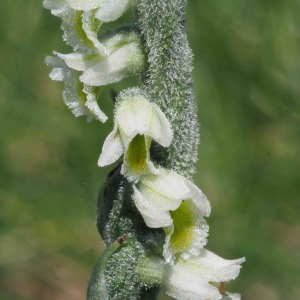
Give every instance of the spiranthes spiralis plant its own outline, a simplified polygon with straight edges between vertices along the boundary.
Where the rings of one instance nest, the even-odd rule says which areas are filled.
[[[210,204],[205,195],[192,181],[196,161],[199,136],[196,107],[192,85],[192,54],[188,44],[184,26],[186,0],[45,0],[43,5],[62,20],[63,39],[73,50],[68,54],[57,53],[46,58],[46,63],[52,67],[50,78],[64,82],[63,99],[75,116],[85,115],[88,121],[95,119],[105,123],[107,117],[98,104],[99,92],[103,86],[120,81],[126,77],[133,75],[140,75],[140,85],[122,90],[114,100],[114,127],[104,142],[98,164],[102,167],[118,162],[117,166],[110,173],[100,191],[97,209],[97,227],[106,245],[106,249],[99,259],[92,274],[87,293],[88,300],[120,299],[156,299],[165,295],[177,299],[240,299],[239,295],[225,292],[224,283],[237,277],[244,259],[226,260],[205,249],[209,229],[205,219],[210,215]],[[101,31],[102,24],[114,22],[130,9],[136,11],[135,18],[132,23],[107,33]]]

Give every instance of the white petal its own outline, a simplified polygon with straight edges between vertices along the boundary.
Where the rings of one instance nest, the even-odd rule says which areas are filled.
[[[160,134],[159,132],[160,126],[159,122],[156,122],[156,130],[156,134],[154,129],[151,133],[149,128],[153,117],[153,107],[151,103],[145,98],[141,95],[136,96],[131,96],[127,99],[122,100],[117,110],[116,114],[116,118],[118,121],[120,127],[125,134],[127,136],[132,139],[136,134],[142,134],[140,135],[150,136],[153,138]],[[154,127],[155,125],[151,125]]]
[[[153,228],[165,227],[171,224],[172,220],[168,211],[163,210],[159,209],[154,201],[154,198],[150,199],[146,197],[134,186],[133,185],[134,191],[133,199],[137,208],[140,212],[145,222],[148,227]]]
[[[68,54],[62,54],[54,51],[54,55],[55,54],[59,57],[64,60],[67,66],[75,70],[79,71],[83,71],[97,63],[103,59],[103,57],[98,54],[95,53],[87,54],[83,52],[75,52]]]
[[[188,261],[189,264],[193,264],[197,271],[197,276],[208,281],[219,282],[223,282],[235,279],[238,275],[241,267],[240,264],[244,262],[246,258],[242,258],[233,260],[228,260],[224,259],[213,253],[205,249],[203,249],[199,255],[195,257],[191,257]],[[182,261],[182,266],[184,264]]]
[[[222,297],[217,288],[208,282],[221,282],[230,280],[236,278],[240,269],[240,265],[245,259],[231,260],[232,261],[225,260],[210,252],[204,249],[203,249],[200,255],[191,258],[186,261],[179,260],[175,265],[171,267],[170,277],[166,283],[167,289],[167,293],[177,299],[195,299],[204,300],[208,299],[217,300],[221,299]]]
[[[101,167],[106,166],[115,162],[123,153],[123,148],[120,137],[118,133],[118,129],[117,124],[116,124],[113,131],[108,135],[103,145],[102,152],[100,156],[98,161],[98,165]]]
[[[106,0],[66,0],[67,3],[74,9],[79,10],[83,10],[85,11],[94,9],[99,7],[108,1]]]
[[[155,104],[154,105],[154,110],[155,110],[160,122],[160,128],[161,126],[160,133],[160,137],[156,139],[155,139],[157,143],[164,147],[169,147],[173,138],[173,134],[170,123],[164,114],[159,107]]]
[[[102,5],[96,14],[96,18],[97,18],[103,22],[110,22],[115,20],[122,16],[123,14],[135,1],[131,0],[109,0],[106,4]]]
[[[164,211],[168,211],[177,209],[181,203],[181,200],[167,197],[155,190],[148,186],[150,185],[144,184],[143,178],[151,176],[152,177],[160,177],[161,174],[158,175],[149,175],[142,178],[140,183],[138,184],[138,188],[140,191],[144,196],[146,198],[154,204],[156,205],[157,209],[157,210]]]
[[[197,271],[191,266],[184,268],[175,265],[171,267],[171,271],[168,280],[165,285],[167,294],[177,299],[182,300],[208,300],[206,299],[214,300],[218,300],[222,298],[217,288],[211,285],[204,280],[199,279],[197,275]]]
[[[121,80],[131,74],[137,73],[142,68],[143,64],[143,56],[142,52],[138,43],[131,43],[122,47],[94,66],[84,71],[80,78],[81,81],[89,85],[96,86],[100,86],[120,81]]]
[[[120,127],[125,134],[125,137],[131,139],[137,134],[148,136],[163,146],[166,146],[170,144],[172,137],[172,133],[169,121],[166,118],[162,112],[156,104],[150,102],[140,93],[135,93],[134,92],[120,96],[120,103],[117,109],[116,116]]]
[[[142,183],[164,197],[176,200],[177,201],[181,201],[189,198],[192,194],[189,188],[186,183],[186,179],[182,176],[178,174],[173,171],[160,168],[160,176],[147,176],[142,178],[141,181]]]
[[[80,71],[84,70],[86,68],[85,65],[86,65],[84,60],[85,56],[85,54],[84,53],[76,52],[68,54],[62,54],[55,51],[53,53],[63,60],[66,64],[66,65],[75,70]]]
[[[186,179],[186,183],[192,193],[191,199],[192,199],[195,205],[201,212],[203,216],[207,217],[209,216],[211,211],[211,207],[209,202],[207,198],[201,190],[194,184],[190,181]]]

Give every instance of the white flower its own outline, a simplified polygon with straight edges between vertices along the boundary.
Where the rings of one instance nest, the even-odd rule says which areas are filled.
[[[84,83],[91,86],[101,86],[117,82],[131,74],[135,74],[142,70],[144,63],[144,56],[142,52],[138,35],[133,32],[123,32],[114,34],[111,36],[102,40],[100,44],[106,49],[106,54],[99,52],[97,47],[88,51],[79,51],[68,54],[62,54],[57,52],[53,52],[62,59],[63,59],[68,67],[82,72],[79,79]]]
[[[209,216],[210,212],[210,205],[206,197],[198,187],[184,177],[178,174],[173,171],[160,168],[159,175],[153,175],[143,176],[138,184],[134,188],[134,193],[133,198],[136,206],[140,212],[147,226],[153,228],[163,228],[166,234],[163,254],[167,263],[172,263],[176,255],[184,259],[188,258],[192,255],[197,255],[206,243],[208,227],[203,217]]]
[[[192,257],[187,260],[179,260],[173,265],[169,266],[168,275],[165,279],[164,285],[166,289],[167,294],[177,299],[184,300],[195,300],[193,299],[202,300],[218,300],[223,298],[219,291],[217,285],[218,283],[225,282],[235,279],[238,275],[241,267],[240,264],[244,262],[246,258],[242,258],[233,260],[226,260],[203,248],[198,256]],[[230,299],[239,299],[237,295],[238,294],[232,295]]]
[[[129,75],[132,70],[130,63],[130,57],[134,54],[130,53],[125,56],[127,50],[123,50],[129,45],[137,45],[137,33],[123,32],[114,35],[105,39],[102,45],[107,49],[107,55],[102,55],[96,47],[88,51],[79,51],[68,54],[62,54],[54,51],[55,57],[47,57],[46,63],[54,68],[50,75],[51,79],[60,81],[64,81],[65,87],[63,94],[64,100],[67,105],[73,112],[75,116],[88,115],[88,122],[94,118],[98,119],[102,122],[105,122],[107,118],[100,109],[97,103],[97,97],[99,93],[99,89],[94,85],[99,86],[118,81]],[[96,82],[90,79],[96,75]],[[133,65],[133,69],[138,66]],[[89,80],[84,81],[85,77]],[[143,63],[139,64],[141,68]],[[96,74],[93,69],[97,70]],[[134,59],[139,59],[139,55],[138,57]]]
[[[83,62],[83,66],[79,66],[77,70],[84,71],[80,77],[80,80],[85,83],[92,86],[100,86],[117,82],[130,75],[138,74],[144,68],[144,55],[142,51],[142,48],[138,34],[131,32],[124,32],[122,33],[113,35],[113,36],[102,41],[108,51],[109,55],[103,59],[101,56],[89,55],[78,57],[78,62]],[[70,63],[70,67],[76,68],[76,65]],[[69,63],[66,59],[67,65]]]
[[[56,52],[53,53],[63,60],[68,67],[77,71],[81,71],[82,73],[79,78],[85,84],[92,86],[101,86],[117,82],[131,74],[134,74],[142,70],[144,63],[144,56],[141,49],[138,34],[131,32],[122,32],[105,39],[101,44],[105,47],[107,55],[100,53],[97,48],[91,49],[88,51],[79,51],[68,54],[63,54]]]
[[[120,94],[118,98],[118,104],[115,113],[115,122],[113,131],[109,134],[104,143],[98,163],[99,166],[105,166],[115,162],[124,152],[124,160],[121,171],[124,176],[131,181],[138,181],[142,175],[150,173],[158,174],[158,171],[150,160],[150,152],[151,141],[153,140],[164,147],[168,147],[172,139],[172,133],[170,123],[157,105],[148,101],[139,89],[130,89]]]
[[[80,73],[71,69],[65,64],[63,60],[58,57],[52,56],[53,57],[48,56],[50,57],[46,57],[46,63],[54,68],[53,69],[49,76],[53,80],[60,81],[64,81],[64,88],[63,95],[64,101],[68,107],[69,107],[76,117],[83,115],[87,116],[87,121],[91,121],[93,119],[97,119],[104,123],[107,119],[106,115],[100,110],[97,101],[97,97],[99,93],[99,88],[97,88],[86,85],[79,81],[79,77]]]

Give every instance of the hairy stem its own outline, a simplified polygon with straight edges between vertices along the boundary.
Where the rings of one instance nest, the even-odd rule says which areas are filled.
[[[139,25],[144,38],[149,67],[144,81],[145,87],[153,102],[157,103],[165,114],[171,123],[174,136],[171,146],[166,150],[155,144],[152,156],[161,164],[191,179],[191,177],[194,172],[197,159],[197,147],[199,139],[196,107],[192,85],[192,53],[190,48],[189,48],[184,26],[184,14],[187,0],[174,0],[170,1],[160,0],[141,0],[138,7]]]

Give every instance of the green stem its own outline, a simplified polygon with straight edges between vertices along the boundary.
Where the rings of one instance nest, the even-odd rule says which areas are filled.
[[[105,300],[109,299],[109,294],[106,287],[106,281],[105,272],[106,264],[110,257],[119,250],[122,244],[117,241],[107,247],[105,251],[101,256],[98,262],[95,267],[91,277],[87,293],[87,299],[90,300]]]

